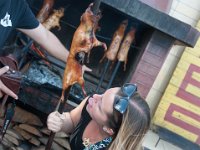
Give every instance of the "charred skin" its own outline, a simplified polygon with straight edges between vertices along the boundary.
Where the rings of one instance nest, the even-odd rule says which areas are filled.
[[[63,80],[63,89],[61,98],[63,101],[64,95],[64,91],[70,86],[76,83],[78,83],[80,84],[85,95],[86,95],[86,93],[84,89],[84,81],[83,77],[82,66],[75,58],[77,54],[83,52],[88,54],[89,55],[92,48],[98,46],[104,46],[102,47],[106,50],[107,48],[105,43],[98,41],[95,35],[95,33],[98,28],[98,22],[101,17],[99,14],[95,16],[91,10],[91,6],[93,5],[90,5],[86,10],[81,17],[79,26],[75,32],[73,38],[70,50],[69,55],[67,59],[67,63],[65,68]]]
[[[84,82],[82,70],[82,65],[80,64],[71,57],[68,57],[67,61],[68,62],[66,63],[71,65],[67,65],[64,72],[63,83],[63,89],[61,99],[64,100],[64,91],[70,86],[76,83],[80,84],[82,88],[84,95],[86,95],[86,93],[84,89]]]
[[[43,23],[48,17],[51,11],[54,4],[54,0],[44,0],[43,5],[39,12],[37,16],[38,21],[41,23]]]
[[[91,4],[86,10],[81,17],[81,22],[79,26],[75,32],[73,38],[71,47],[70,51],[70,55],[74,56],[78,53],[80,52],[84,52],[88,54],[89,55],[92,48],[98,46],[103,46],[105,50],[107,49],[106,44],[102,42],[98,41],[95,35],[95,33],[98,28],[98,22],[101,17],[100,15],[94,15],[92,11],[91,10]]]
[[[115,32],[113,36],[112,41],[108,49],[109,50],[105,52],[104,55],[100,61],[101,62],[103,61],[105,57],[109,60],[113,62],[116,60],[118,49],[119,51],[120,44],[124,36],[124,33],[128,24],[128,20],[124,20],[119,26],[117,30]]]
[[[60,22],[61,17],[65,16],[64,15],[64,8],[61,8],[57,10],[53,10],[53,13],[42,23],[44,27],[48,30],[49,30],[53,28],[58,27],[60,31],[61,28],[60,25],[59,21]]]
[[[121,45],[120,49],[118,53],[117,60],[118,58],[118,61],[124,62],[124,71],[126,70],[126,66],[128,58],[127,60],[127,58],[129,49],[130,49],[131,44],[135,38],[135,35],[136,29],[132,27],[125,37]]]

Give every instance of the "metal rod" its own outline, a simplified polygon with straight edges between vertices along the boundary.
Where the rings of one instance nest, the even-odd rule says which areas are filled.
[[[52,61],[52,60],[45,58],[44,58],[39,55],[35,55],[33,54],[36,59],[41,59],[48,62],[49,63],[54,65],[62,69],[65,69],[65,67],[58,63]]]
[[[11,106],[8,108],[7,108],[4,121],[2,128],[0,132],[0,143],[1,143],[8,127],[9,126],[11,121],[13,117],[15,112],[15,108],[16,104],[14,99],[12,98],[13,101]],[[8,96],[5,97],[8,98]]]
[[[23,65],[26,58],[26,54],[27,54],[29,48],[33,42],[33,40],[30,40],[27,45],[26,44],[22,50],[23,54],[24,52],[24,55],[21,59],[18,64],[18,68],[19,66],[20,70]]]
[[[101,4],[101,0],[95,0],[92,7],[92,11],[96,16],[98,14],[100,5]]]
[[[67,88],[65,92],[64,99],[65,100],[59,100],[59,104],[58,102],[56,109],[58,109],[58,112],[61,113],[63,112],[65,103],[66,103],[67,99],[68,98],[71,87],[71,86]],[[56,133],[51,132],[46,146],[45,149],[46,150],[50,150],[52,145],[55,134]],[[92,8],[93,13],[96,14],[99,12],[99,8],[101,1],[102,0],[95,0]]]
[[[118,61],[113,73],[110,80],[108,85],[106,89],[109,89],[110,88],[115,76],[116,76],[116,74],[121,63],[121,61]]]
[[[108,67],[109,66],[111,61],[107,59],[107,61],[101,76],[100,80],[96,89],[95,92],[98,93],[102,83],[105,75],[107,71]]]
[[[68,99],[71,87],[70,85],[65,91],[64,95],[64,99],[62,99],[64,100],[60,99],[56,107],[55,111],[58,111],[59,113],[63,113],[65,104],[66,104],[67,100]],[[48,139],[48,141],[46,145],[45,150],[51,150],[51,145],[52,147],[53,140],[55,136],[55,133],[51,131],[50,135]]]
[[[4,108],[8,98],[8,97],[7,93],[6,95],[4,95],[1,105],[0,113],[2,113],[3,113]],[[1,112],[1,111],[2,111],[2,112]]]

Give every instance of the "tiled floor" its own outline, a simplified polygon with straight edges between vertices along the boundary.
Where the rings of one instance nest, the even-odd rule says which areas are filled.
[[[149,130],[147,134],[145,136],[142,146],[143,146],[145,150],[182,150],[182,149],[170,143],[159,138],[159,136],[155,133],[150,130]]]

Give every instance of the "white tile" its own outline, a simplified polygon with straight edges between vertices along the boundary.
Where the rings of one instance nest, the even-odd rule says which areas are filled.
[[[142,146],[147,148],[150,149],[154,149],[159,139],[159,136],[150,130],[149,130],[145,136],[143,141]]]
[[[173,17],[179,20],[188,24],[189,24],[194,27],[195,25],[196,27],[197,20],[192,19],[180,13],[175,11],[176,12],[174,12],[172,17]]]
[[[155,89],[152,87],[149,92],[146,98],[146,100],[150,108],[151,112],[151,114],[154,114],[160,101],[163,94],[163,92],[161,92],[157,89]]]
[[[149,148],[147,149],[154,150],[182,150],[182,149],[170,143],[159,138],[159,136],[154,132],[150,130],[149,130],[145,136],[143,141],[142,143],[142,147]]]
[[[180,58],[181,57],[183,52],[185,48],[184,46],[174,45],[171,49],[169,53],[170,54],[176,56],[178,58]]]
[[[179,60],[176,56],[169,54],[168,55],[158,75],[157,76],[155,81],[152,87],[152,88],[156,89],[162,93],[163,92],[164,92],[167,86],[174,71]]]
[[[175,11],[174,9],[171,9],[169,13],[170,16],[174,16],[173,15]]]
[[[175,10],[180,13],[190,18],[195,19],[199,18],[200,14],[200,11],[197,10],[184,3],[179,3],[176,8]]]
[[[179,2],[179,0],[173,0],[172,4],[171,9],[176,9],[177,6]]]
[[[195,9],[200,11],[200,1],[198,0],[179,0],[181,4],[182,3],[183,3]]]
[[[160,139],[155,149],[153,150],[182,150],[182,149],[168,142],[161,139],[161,141]]]

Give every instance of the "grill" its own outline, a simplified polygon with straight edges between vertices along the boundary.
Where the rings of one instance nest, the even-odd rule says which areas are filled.
[[[123,6],[120,1],[114,0],[109,1],[103,0],[100,8],[102,12],[102,17],[99,23],[101,30],[96,33],[97,39],[106,43],[109,48],[112,38],[112,37],[119,25],[123,20],[128,19],[129,23],[125,35],[132,25],[136,28],[135,40],[131,45],[128,55],[128,60],[126,68],[126,71],[123,71],[123,63],[120,63],[119,67],[116,72],[116,74],[112,74],[116,68],[117,60],[113,66],[109,65],[98,91],[100,93],[104,92],[108,87],[110,81],[113,76],[113,80],[109,87],[121,86],[123,83],[131,81],[143,54],[146,50],[146,48],[153,34],[157,30],[159,30],[166,34],[170,35],[174,39],[178,39],[183,44],[191,46],[198,37],[196,32],[193,28],[162,13],[136,0],[132,1],[126,0]],[[21,91],[19,95],[21,101],[45,113],[48,113],[54,110],[57,102],[60,97],[62,89],[62,77],[65,64],[49,56],[48,57],[51,65],[49,66],[40,58],[28,49],[27,37],[20,35],[20,42],[16,39],[14,45],[24,45],[20,47],[21,51],[13,50],[20,59],[21,52],[26,53],[25,58],[25,62],[31,59],[31,63],[24,63],[22,70],[24,74]],[[92,1],[87,0],[83,1],[79,0],[56,0],[53,8],[58,10],[61,6],[65,8],[64,17],[60,19],[61,31],[55,28],[51,30],[61,41],[69,50],[73,36],[73,35],[80,22],[80,17],[85,10]],[[102,48],[93,48],[87,66],[92,69],[92,72],[87,72],[84,74],[85,84],[85,89],[88,94],[92,94],[96,91],[106,65],[106,61],[99,63],[100,60],[103,56],[104,52]],[[69,99],[73,102],[80,103],[84,96],[79,85],[75,84],[71,89]],[[158,24],[153,25],[156,15],[159,15],[158,22],[163,18],[167,16],[169,23],[171,20],[173,25],[181,26],[180,30],[176,30],[176,34],[162,24]],[[27,0],[34,13],[37,14],[43,4],[43,0]],[[131,10],[135,7],[145,7],[143,14],[139,13],[137,9]],[[192,34],[193,39],[185,40],[183,33],[186,34]],[[11,45],[9,48],[13,49],[16,46]],[[71,109],[71,106],[66,106],[66,109]],[[182,32],[190,29],[190,32]],[[154,18],[149,14],[153,13]],[[13,41],[13,37],[9,39]],[[146,14],[150,16],[148,18]],[[184,37],[181,40],[180,37]]]

